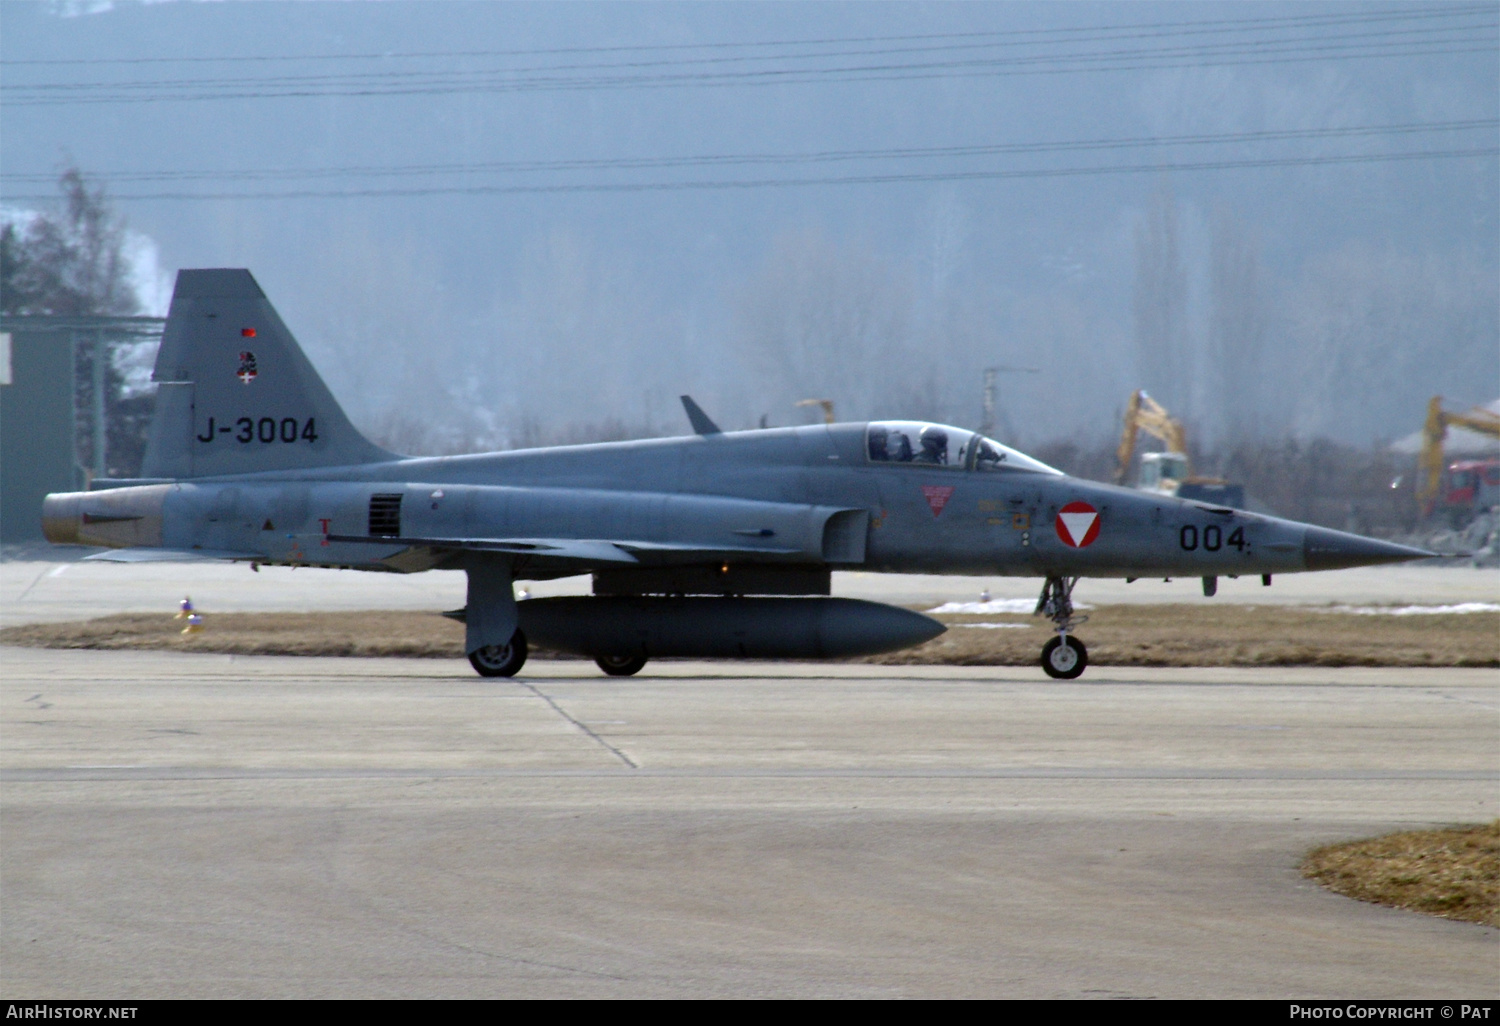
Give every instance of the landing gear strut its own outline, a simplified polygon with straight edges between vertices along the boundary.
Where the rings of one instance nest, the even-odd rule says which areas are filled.
[[[1080,676],[1087,666],[1088,659],[1086,647],[1069,633],[1076,627],[1087,621],[1088,616],[1075,616],[1070,593],[1079,578],[1073,577],[1047,577],[1034,615],[1045,615],[1053,622],[1057,635],[1043,646],[1040,661],[1044,672],[1054,679],[1074,679]]]

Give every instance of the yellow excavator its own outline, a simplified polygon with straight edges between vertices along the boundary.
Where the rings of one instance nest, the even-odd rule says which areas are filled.
[[[830,424],[834,424],[834,407],[833,400],[829,399],[804,399],[796,402],[795,405],[799,407],[817,406],[821,408],[823,413],[825,423]]]
[[[1142,453],[1138,488],[1239,508],[1244,504],[1244,487],[1230,484],[1223,479],[1196,476],[1191,473],[1185,429],[1182,423],[1143,390],[1137,390],[1130,397],[1123,420],[1123,432],[1117,452],[1117,467],[1114,474],[1114,483],[1123,483],[1132,463],[1139,434],[1144,432],[1162,441],[1166,447],[1166,452]]]
[[[1451,518],[1460,519],[1500,500],[1497,496],[1497,485],[1500,481],[1500,463],[1494,460],[1479,460],[1455,463],[1450,467],[1445,464],[1444,445],[1449,427],[1462,427],[1480,434],[1500,439],[1500,415],[1478,406],[1461,414],[1442,410],[1442,396],[1435,396],[1429,401],[1418,464],[1416,499],[1424,515],[1433,513],[1441,503]],[[1445,470],[1449,477],[1450,486],[1445,492],[1441,487]]]

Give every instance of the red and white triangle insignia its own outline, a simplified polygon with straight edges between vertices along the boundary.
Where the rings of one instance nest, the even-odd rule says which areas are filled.
[[[1085,547],[1090,544],[1099,536],[1100,519],[1098,511],[1087,502],[1075,501],[1062,507],[1056,518],[1056,531],[1060,540],[1070,547]]]

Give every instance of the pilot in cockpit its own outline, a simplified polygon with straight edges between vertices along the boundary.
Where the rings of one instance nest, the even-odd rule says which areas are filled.
[[[948,437],[946,431],[936,426],[926,426],[920,433],[919,440],[921,448],[912,458],[912,462],[925,464],[946,465],[948,461]]]
[[[868,436],[868,452],[870,461],[889,461],[889,456],[887,448],[889,433],[882,425],[871,425]]]
[[[913,460],[913,451],[909,437],[904,431],[893,431],[888,443],[887,452],[889,460],[899,462],[909,462]]]
[[[1007,454],[988,439],[980,439],[977,446],[976,467],[982,470],[991,470],[996,469],[1007,460]]]

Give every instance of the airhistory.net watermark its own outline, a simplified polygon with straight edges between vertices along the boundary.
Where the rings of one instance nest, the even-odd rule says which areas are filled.
[[[8,1003],[5,1015],[6,1019],[134,1019],[139,1006],[107,1005],[81,1005],[46,1002],[30,1003]]]

